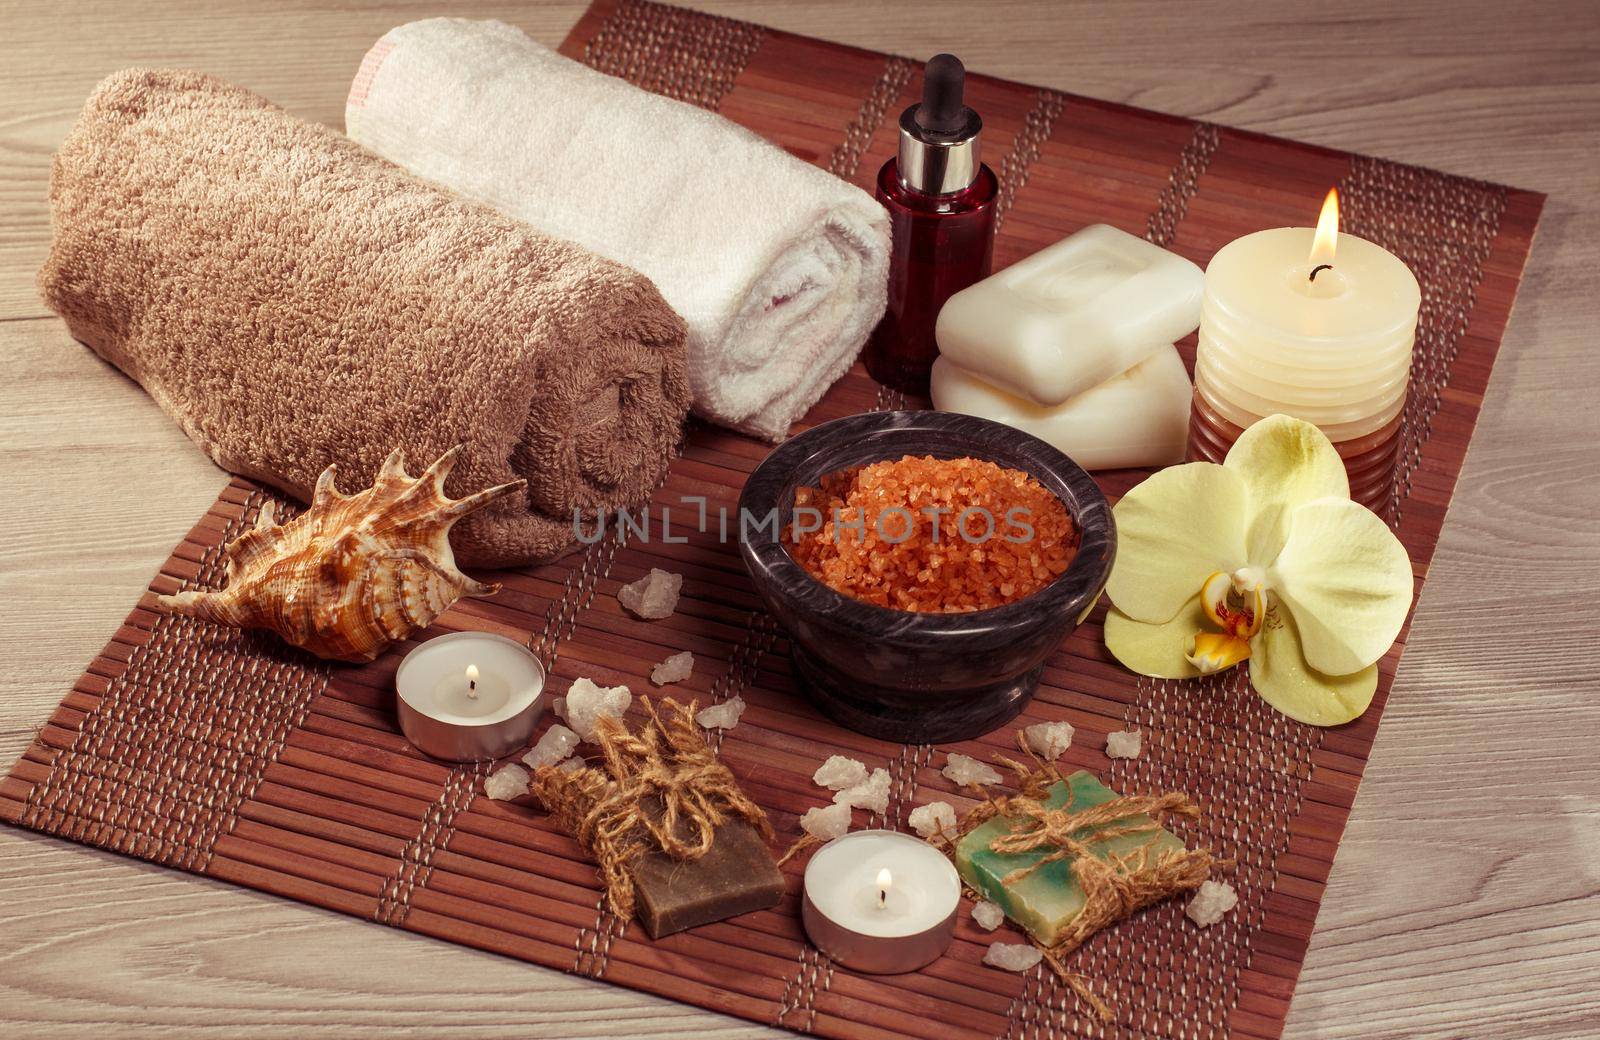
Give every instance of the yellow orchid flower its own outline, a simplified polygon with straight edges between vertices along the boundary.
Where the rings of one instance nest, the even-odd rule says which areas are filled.
[[[1106,646],[1119,661],[1141,675],[1189,679],[1249,661],[1251,684],[1272,707],[1297,720],[1316,725],[1339,725],[1363,714],[1375,693],[1378,661],[1397,638],[1410,607],[1414,581],[1407,551],[1386,525],[1369,510],[1351,501],[1344,464],[1325,435],[1315,425],[1278,414],[1252,425],[1235,443],[1223,465],[1192,463],[1161,470],[1127,493],[1115,507],[1119,549],[1106,591],[1112,605],[1105,624]]]

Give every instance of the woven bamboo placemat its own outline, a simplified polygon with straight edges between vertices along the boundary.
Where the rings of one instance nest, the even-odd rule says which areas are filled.
[[[0,816],[15,824],[425,934],[765,1022],[832,1037],[1273,1037],[1279,1035],[1329,871],[1406,638],[1383,660],[1378,698],[1357,723],[1325,731],[1278,717],[1250,692],[1242,672],[1188,683],[1136,680],[1105,655],[1097,617],[1063,643],[1022,723],[1066,718],[1079,733],[1063,764],[1090,769],[1121,790],[1185,789],[1207,807],[1183,835],[1235,858],[1239,909],[1204,932],[1189,925],[1176,904],[1154,908],[1092,940],[1073,961],[1117,1013],[1113,1024],[1093,1022],[1047,971],[1014,976],[978,964],[990,936],[964,920],[951,953],[919,974],[877,979],[833,968],[803,942],[794,895],[778,908],[652,942],[635,926],[604,913],[590,864],[538,811],[481,797],[482,767],[449,767],[421,758],[396,732],[391,689],[402,646],[366,668],[328,667],[258,636],[164,615],[151,607],[152,594],[221,583],[218,546],[247,527],[270,493],[235,479],[174,552],[121,629],[85,672],[0,788]],[[997,266],[1020,258],[1091,222],[1111,222],[1203,263],[1226,241],[1264,227],[1305,223],[1329,183],[1341,187],[1346,229],[1397,252],[1420,277],[1424,298],[1394,513],[1421,587],[1470,437],[1544,199],[1540,195],[973,75],[968,84],[1002,188]],[[877,825],[901,827],[910,808],[936,797],[967,804],[937,772],[949,749],[982,756],[1010,747],[1010,729],[952,747],[892,746],[829,725],[796,692],[782,635],[763,611],[717,519],[767,448],[737,435],[695,425],[654,506],[674,508],[673,542],[606,539],[551,565],[502,574],[503,594],[454,608],[432,632],[481,628],[528,640],[551,670],[556,693],[579,674],[648,692],[651,665],[679,649],[696,653],[696,675],[677,690],[707,702],[739,694],[751,705],[738,729],[712,739],[787,842],[798,836],[797,815],[825,800],[808,778],[822,757],[837,751],[892,770],[892,801]],[[566,41],[563,52],[650,89],[716,110],[863,187],[894,148],[894,118],[920,91],[915,63],[638,0],[597,0]],[[643,623],[622,613],[614,592],[655,565],[685,574],[685,598],[671,620]],[[807,423],[897,403],[856,368],[808,416]],[[1132,726],[1145,734],[1140,759],[1107,761],[1103,735]],[[1103,474],[1108,493],[1124,492],[1142,473]],[[708,523],[698,526],[686,496],[704,496]]]

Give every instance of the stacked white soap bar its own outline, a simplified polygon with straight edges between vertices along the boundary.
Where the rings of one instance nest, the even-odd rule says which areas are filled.
[[[951,297],[938,317],[936,335],[941,355],[931,373],[934,407],[993,419],[1048,441],[1087,469],[1169,465],[1184,459],[1192,388],[1174,343],[1199,325],[1204,275],[1194,263],[1108,225],[1093,225]]]

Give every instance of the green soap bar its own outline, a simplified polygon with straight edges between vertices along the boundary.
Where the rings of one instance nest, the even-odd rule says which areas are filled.
[[[990,850],[991,841],[1011,832],[1016,821],[1000,816],[968,833],[956,846],[956,866],[966,883],[1002,909],[1042,944],[1051,945],[1084,907],[1084,894],[1071,869],[1071,859],[1057,860],[1006,886],[1001,879],[1018,868],[1030,866],[1044,858],[1049,849],[1006,855]],[[1086,771],[1079,771],[1050,786],[1044,806],[1055,809],[1067,804],[1070,789],[1072,810],[1089,809],[1120,796]],[[1184,849],[1182,841],[1163,827],[1152,832],[1124,835],[1091,846],[1092,852],[1104,859],[1111,853],[1126,854],[1152,841],[1157,843],[1153,852]],[[1151,822],[1149,817],[1141,813],[1116,822],[1116,828]],[[1097,829],[1088,827],[1073,836],[1087,841]]]

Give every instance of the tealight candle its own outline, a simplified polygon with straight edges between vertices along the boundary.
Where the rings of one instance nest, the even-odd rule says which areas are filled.
[[[497,759],[527,744],[543,708],[544,668],[527,647],[505,637],[482,632],[460,632],[425,641],[405,657],[396,672],[397,712],[403,734],[415,747],[432,757],[459,762]]]
[[[1207,269],[1195,368],[1195,396],[1190,451],[1193,457],[1219,462],[1241,431],[1267,415],[1283,413],[1317,424],[1341,452],[1350,474],[1352,497],[1376,509],[1388,499],[1421,297],[1418,281],[1402,261],[1373,243],[1338,231],[1337,192],[1330,191],[1316,228],[1277,228],[1243,237],[1218,250]]]
[[[869,830],[849,833],[816,850],[806,868],[801,916],[808,936],[820,951],[844,967],[873,974],[899,974],[922,968],[943,954],[953,939],[961,888],[960,877],[946,856],[919,839],[895,831]]]

